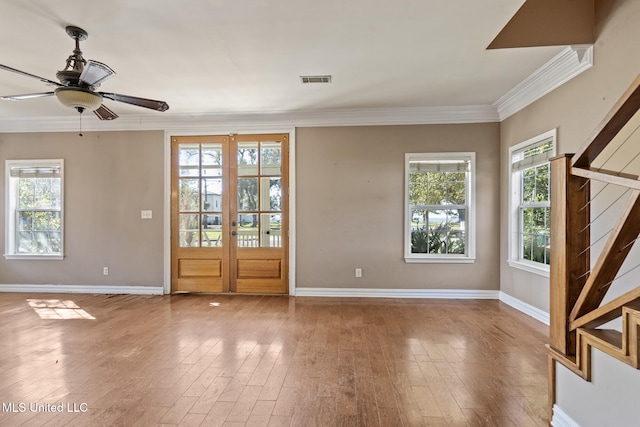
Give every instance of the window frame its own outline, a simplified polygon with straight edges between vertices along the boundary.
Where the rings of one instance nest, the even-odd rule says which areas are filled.
[[[550,159],[556,155],[557,145],[557,129],[555,128],[515,145],[509,148],[508,165],[509,183],[508,250],[508,264],[512,267],[546,277],[550,277],[550,266],[540,262],[524,259],[522,252],[523,245],[522,238],[523,225],[521,212],[523,208],[550,207],[550,193],[551,189],[549,184],[549,202],[523,202],[522,198],[523,192],[523,170],[551,163]],[[514,156],[543,143],[550,139],[553,145],[552,149],[543,156],[544,158],[533,159],[531,163],[514,171]],[[552,173],[549,166],[549,175]]]
[[[5,250],[4,257],[8,260],[60,260],[64,259],[64,159],[27,159],[23,160],[5,160]],[[60,212],[60,251],[55,253],[49,253],[37,254],[33,253],[25,254],[18,253],[16,249],[17,219],[19,188],[18,187],[18,179],[11,176],[11,170],[16,167],[23,168],[59,168],[60,172],[60,205],[59,209],[51,209]]]
[[[444,152],[440,153],[405,153],[404,194],[404,259],[406,263],[474,263],[476,254],[475,241],[476,230],[475,215],[476,208],[475,201],[476,157],[476,152]],[[428,161],[465,160],[469,162],[469,170],[466,178],[466,204],[453,206],[464,206],[466,213],[465,223],[466,231],[465,254],[445,254],[411,253],[411,231],[412,211],[409,198],[410,182],[410,162],[421,161]]]

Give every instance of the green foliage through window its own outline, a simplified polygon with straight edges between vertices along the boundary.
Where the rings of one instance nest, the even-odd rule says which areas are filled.
[[[9,194],[8,205],[7,233],[9,237],[7,243],[7,255],[62,255],[63,222],[62,217],[62,160],[42,161],[7,161],[7,167],[9,171],[8,190]]]
[[[522,170],[522,198],[520,208],[521,238],[521,257],[525,260],[546,264],[550,264],[550,216],[549,197],[550,167],[549,162]]]
[[[437,254],[462,255],[466,254],[467,233],[466,228],[466,216],[467,212],[469,161],[465,159],[445,159],[443,160],[418,160],[409,162],[408,191],[410,218],[411,245],[410,250],[412,254]]]

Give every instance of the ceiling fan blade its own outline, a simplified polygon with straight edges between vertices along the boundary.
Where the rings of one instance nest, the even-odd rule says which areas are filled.
[[[169,106],[166,102],[162,101],[148,99],[124,95],[112,93],[99,92],[99,94],[106,98],[116,101],[122,102],[163,112],[169,109]]]
[[[54,95],[54,92],[44,92],[42,93],[23,94],[19,95],[1,96],[0,95],[0,100],[9,100],[14,101],[31,99],[36,98],[40,98]]]
[[[62,86],[60,83],[32,74],[19,70],[0,64],[0,69],[4,69],[4,70],[32,78],[39,80],[44,83],[55,86]]]
[[[110,67],[105,64],[92,60],[88,60],[79,78],[83,82],[90,86],[95,88],[105,81],[112,77],[116,74]]]
[[[113,120],[117,118],[119,116],[102,104],[98,109],[94,110],[94,113],[102,120]]]

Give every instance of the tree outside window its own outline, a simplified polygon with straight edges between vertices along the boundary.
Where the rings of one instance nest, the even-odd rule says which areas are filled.
[[[549,264],[550,256],[550,217],[549,194],[550,166],[548,163],[522,170],[522,198],[520,210],[521,233],[522,259],[545,264]]]
[[[471,178],[473,170],[473,153],[440,153],[436,154],[407,154],[407,234],[405,246],[405,257],[408,261],[422,259],[439,259],[469,257],[470,228],[469,223],[471,185]]]
[[[7,245],[5,254],[6,258],[39,257],[63,257],[63,190],[62,179],[63,160],[19,160],[6,162],[7,179],[6,183],[8,196],[6,219]]]
[[[552,237],[550,231],[550,166],[549,159],[555,155],[556,133],[555,129],[510,148],[511,170],[511,179],[509,229],[509,265],[548,276],[550,259],[550,241]]]

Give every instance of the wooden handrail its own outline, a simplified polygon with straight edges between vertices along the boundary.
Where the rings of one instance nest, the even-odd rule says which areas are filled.
[[[640,74],[625,92],[596,129],[590,138],[574,156],[572,163],[574,167],[588,168],[597,157],[633,116],[638,110],[640,103]]]
[[[636,175],[623,173],[601,169],[595,168],[581,168],[575,167],[571,169],[573,175],[606,183],[620,186],[632,189],[640,190],[640,177]]]

